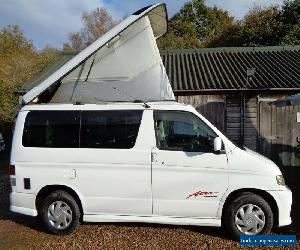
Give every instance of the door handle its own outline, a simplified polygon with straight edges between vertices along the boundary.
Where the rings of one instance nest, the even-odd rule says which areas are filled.
[[[151,162],[157,162],[156,157],[157,157],[157,153],[153,152],[151,154]]]

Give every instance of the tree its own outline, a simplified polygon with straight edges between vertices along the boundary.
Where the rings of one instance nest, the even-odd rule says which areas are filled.
[[[295,0],[297,1],[285,1],[280,14],[280,19],[283,24],[281,45],[300,45],[300,0]]]
[[[186,3],[180,10],[169,22],[169,31],[167,35],[158,40],[159,48],[180,48],[203,47],[207,38],[212,37],[216,35],[228,27],[232,26],[234,18],[229,15],[227,11],[222,10],[216,7],[210,7],[206,6],[204,0],[193,0]]]
[[[285,1],[282,7],[276,6],[269,6],[265,8],[256,7],[250,10],[243,19],[227,29],[225,29],[212,39],[207,40],[206,46],[209,47],[232,46],[265,46],[288,45],[300,45],[300,0],[294,1]]]
[[[241,28],[240,33],[242,45],[240,46],[271,46],[280,44],[280,39],[282,24],[278,18],[280,11],[279,6],[271,6],[266,8],[256,7],[249,11],[247,15],[244,18],[241,24]]]
[[[208,36],[206,40],[204,41],[203,46],[204,47],[239,47],[243,46],[243,42],[241,34],[241,27],[240,22],[237,22],[232,25],[226,28],[222,31],[219,33],[212,36]]]
[[[300,45],[300,0],[286,0],[281,8],[275,5],[268,6],[264,8],[257,6],[249,10],[242,20],[236,21],[225,11],[221,10],[216,7],[211,8],[206,6],[204,0],[194,0],[185,4],[180,10],[169,22],[169,32],[163,37],[158,40],[159,48],[185,48],[210,47],[263,46],[290,45]]]
[[[8,26],[0,29],[0,108],[0,124],[12,122],[19,107],[18,102],[18,96],[16,93],[20,88],[24,82],[30,79],[42,70],[56,58],[56,50],[50,48],[37,52],[31,41],[26,38],[18,26]]]
[[[112,16],[108,12],[105,8],[97,8],[89,12],[85,12],[82,17],[83,28],[79,31],[74,33],[69,33],[70,44],[68,43],[64,44],[64,50],[81,50],[88,46],[104,34],[114,26],[115,26],[117,22],[113,20]]]
[[[217,47],[228,46],[232,47],[237,46],[241,47],[246,46],[272,46],[280,44],[281,39],[282,23],[279,19],[280,10],[279,6],[271,6],[264,8],[257,6],[248,12],[242,20],[237,22],[232,26],[225,29],[212,39],[207,42],[206,47]]]
[[[282,8],[281,15],[280,15],[282,20],[285,24],[294,25],[295,25],[299,24],[300,20],[300,0],[296,0],[292,1],[288,0],[285,0],[283,5]]]

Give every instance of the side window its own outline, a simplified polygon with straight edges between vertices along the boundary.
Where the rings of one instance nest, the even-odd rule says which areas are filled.
[[[80,147],[83,148],[111,148],[128,149],[134,147],[138,133],[142,117],[142,111],[134,110],[128,111],[83,111],[82,113]]]
[[[193,114],[188,112],[176,111],[154,111],[155,127],[157,143],[157,147],[162,150],[172,150],[190,152],[213,152],[213,142],[215,137],[217,137],[214,131],[209,128],[203,121]]]
[[[66,111],[30,111],[27,116],[25,122],[22,141],[24,147],[39,147],[62,148],[75,148],[79,147],[79,136],[80,112]]]

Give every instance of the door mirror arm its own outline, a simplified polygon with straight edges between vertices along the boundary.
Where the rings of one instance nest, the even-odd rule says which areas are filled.
[[[219,154],[217,155],[222,154],[226,154],[226,150],[222,149],[222,150],[212,152],[215,154]]]

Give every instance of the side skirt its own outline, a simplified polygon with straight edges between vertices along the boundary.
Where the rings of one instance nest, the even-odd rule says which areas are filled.
[[[221,219],[217,218],[193,218],[179,217],[157,216],[144,216],[122,215],[110,215],[98,214],[96,215],[84,215],[83,217],[83,221],[86,222],[129,222],[152,223],[161,224],[184,225],[207,226],[217,227],[221,227]]]

